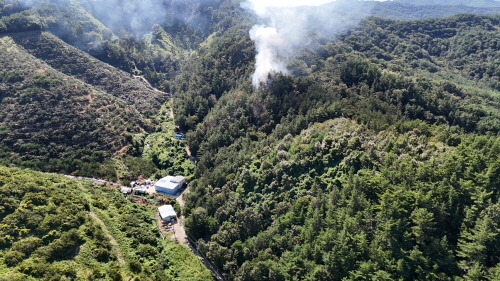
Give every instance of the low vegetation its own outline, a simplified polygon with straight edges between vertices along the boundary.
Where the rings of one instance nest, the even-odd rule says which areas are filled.
[[[93,185],[88,181],[72,180],[62,176],[12,168],[0,167],[0,196],[1,200],[0,219],[0,280],[28,280],[32,279],[57,280],[211,280],[211,274],[186,246],[175,244],[168,239],[162,240],[157,228],[153,204],[147,207],[133,203],[126,199],[117,188]]]

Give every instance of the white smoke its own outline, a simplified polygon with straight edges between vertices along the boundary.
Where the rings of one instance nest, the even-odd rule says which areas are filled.
[[[266,81],[269,73],[273,71],[286,73],[286,65],[280,59],[280,47],[284,44],[276,28],[262,25],[255,25],[250,31],[250,38],[255,42],[257,51],[255,67],[255,71],[252,77],[252,83],[257,87],[262,82]]]
[[[255,71],[252,77],[252,85],[257,88],[266,83],[270,73],[288,73],[286,66],[286,60],[299,48],[311,43],[312,35],[320,34],[330,36],[343,29],[354,24],[369,13],[372,6],[369,1],[345,0],[247,0],[240,5],[244,8],[253,11],[259,19],[259,23],[250,30],[250,37],[255,43],[257,53],[256,58]]]
[[[204,9],[216,7],[216,1],[198,0],[186,1],[180,0],[176,1],[158,0],[0,0],[0,8],[3,6],[15,7],[16,12],[26,9],[34,7],[40,4],[54,3],[63,6],[75,6],[80,5],[94,17],[116,34],[118,34],[123,31],[129,32],[129,35],[140,37],[152,31],[152,27],[156,24],[164,25],[166,24],[173,25],[179,23],[185,24],[197,30],[204,30],[208,25],[209,19],[204,15],[198,14]]]

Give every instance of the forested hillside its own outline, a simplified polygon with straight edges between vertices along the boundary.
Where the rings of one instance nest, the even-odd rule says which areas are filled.
[[[190,255],[188,248],[161,239],[157,229],[153,211],[149,208],[132,203],[124,198],[119,189],[93,185],[88,181],[71,180],[63,176],[10,168],[0,167],[0,274],[0,280],[183,280],[211,280],[211,274],[194,255]]]
[[[500,7],[500,1],[496,0],[397,0],[394,2],[409,3],[419,6],[438,5],[452,6],[456,6],[461,5],[459,6],[478,7]]]
[[[130,180],[141,174],[150,174],[158,171],[158,178],[167,171],[185,170],[190,168],[174,166],[170,163],[182,163],[186,156],[178,153],[173,157],[164,155],[158,158],[161,152],[180,147],[171,141],[173,129],[171,120],[162,120],[168,109],[159,112],[163,103],[167,101],[171,83],[179,70],[179,62],[185,54],[185,48],[192,47],[206,38],[216,21],[194,27],[189,23],[202,14],[209,18],[222,16],[226,11],[212,10],[222,4],[216,1],[198,7],[196,3],[172,2],[164,12],[173,14],[176,10],[193,14],[191,19],[178,17],[175,21],[160,21],[146,34],[138,34],[122,20],[115,22],[103,13],[110,12],[85,1],[33,1],[31,5],[25,1],[1,1],[0,32],[2,39],[1,100],[9,109],[1,112],[0,133],[5,137],[0,140],[1,163],[33,168],[43,170],[103,177],[115,180]],[[168,146],[143,156],[138,144],[151,143],[153,139],[157,143],[172,143]],[[164,91],[153,90],[151,84]],[[145,137],[156,131],[156,136]]]
[[[53,68],[64,74],[78,79],[97,88],[97,89],[110,94],[119,99],[129,106],[132,105],[141,113],[147,117],[153,116],[158,112],[161,105],[166,99],[166,94],[151,90],[145,83],[139,79],[134,79],[131,74],[119,70],[107,64],[102,62],[83,52],[65,43],[50,33],[44,32],[21,32],[9,36],[20,46],[26,50],[27,52],[48,64]]]
[[[465,5],[465,3],[446,3],[443,1],[430,1],[431,3],[419,3],[415,1],[388,1],[386,2],[379,2],[375,3],[371,12],[372,16],[401,20],[418,19],[433,17],[443,17],[450,16],[462,13],[485,14],[496,14],[500,13],[500,2],[490,1],[497,5],[485,6],[480,3],[470,3],[470,5]]]
[[[497,279],[499,262],[498,200],[500,160],[498,154],[500,122],[498,76],[499,17],[461,15],[449,18],[405,22],[368,18],[353,30],[346,32],[336,40],[323,42],[316,52],[306,49],[290,61],[290,69],[296,76],[274,75],[268,87],[253,90],[247,78],[252,69],[248,66],[252,53],[243,26],[214,36],[184,67],[192,70],[180,76],[175,94],[176,122],[188,131],[188,143],[199,159],[187,202],[187,226],[200,240],[201,247],[230,280],[417,280],[465,278]],[[230,41],[238,48],[228,48],[225,44]]]

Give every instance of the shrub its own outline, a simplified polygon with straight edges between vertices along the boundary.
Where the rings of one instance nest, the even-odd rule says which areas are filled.
[[[21,262],[24,258],[24,254],[18,251],[12,250],[6,253],[4,257],[4,263],[8,266],[12,267],[15,266]]]
[[[151,258],[152,257],[156,257],[158,254],[157,250],[152,246],[148,244],[140,244],[138,248],[138,254],[142,257],[147,257]]]
[[[123,279],[121,274],[119,265],[115,263],[116,264],[111,265],[108,271],[108,275],[111,280],[114,281],[122,281]]]
[[[26,255],[30,254],[35,250],[42,244],[42,240],[40,238],[36,237],[29,237],[22,240],[15,242],[12,246],[12,250],[20,252]]]
[[[142,266],[140,262],[134,259],[129,261],[129,266],[130,270],[134,273],[140,273],[142,270]]]

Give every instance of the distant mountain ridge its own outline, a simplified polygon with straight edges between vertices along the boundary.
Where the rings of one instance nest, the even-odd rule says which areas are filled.
[[[419,19],[433,17],[440,18],[462,13],[481,14],[500,14],[500,2],[488,1],[490,6],[481,5],[477,6],[471,1],[420,1],[402,1],[394,1],[378,2],[374,3],[370,15],[380,17],[401,20]],[[465,5],[464,2],[471,2],[470,5]]]
[[[417,6],[428,5],[437,6],[435,5],[444,6],[458,6],[481,7],[500,7],[500,1],[496,0],[393,0],[392,2],[398,2]]]

